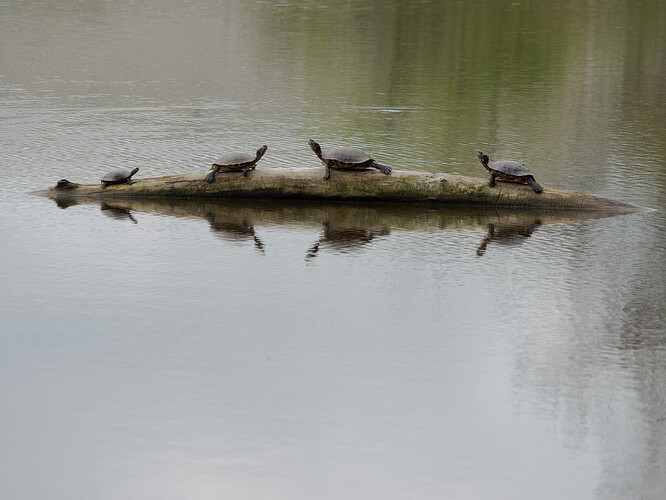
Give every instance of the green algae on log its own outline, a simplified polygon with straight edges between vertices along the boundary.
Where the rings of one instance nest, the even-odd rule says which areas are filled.
[[[585,194],[545,187],[542,193],[536,195],[528,185],[499,182],[492,188],[488,186],[487,179],[448,174],[399,171],[387,176],[373,170],[348,172],[339,170],[328,180],[324,180],[320,170],[285,168],[251,171],[247,177],[237,172],[219,174],[214,183],[208,183],[201,174],[195,174],[138,179],[129,184],[115,185],[102,189],[100,185],[86,185],[60,181],[47,191],[36,193],[54,198],[136,199],[145,198],[289,199],[343,201],[366,201],[400,203],[424,203],[458,205],[495,206],[540,209],[602,210],[621,212],[646,210],[639,206]]]

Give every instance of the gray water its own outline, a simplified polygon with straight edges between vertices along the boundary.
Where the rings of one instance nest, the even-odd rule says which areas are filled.
[[[9,1],[0,2],[0,451],[0,496],[15,499],[103,499],[324,498],[661,499],[666,497],[666,84],[666,3],[662,1],[346,1]],[[63,179],[93,183],[112,168],[140,166],[139,177],[201,172],[222,152],[270,147],[257,168],[322,168],[306,144],[311,137],[327,148],[352,144],[397,169],[484,176],[475,151],[526,162],[541,184],[645,205],[655,211],[611,217],[563,212],[545,213],[438,207],[259,202],[134,202],[63,205],[30,194]]]

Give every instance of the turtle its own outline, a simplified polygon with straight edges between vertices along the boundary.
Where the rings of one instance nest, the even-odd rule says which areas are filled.
[[[138,166],[132,170],[126,169],[117,170],[106,174],[101,178],[101,185],[102,189],[106,188],[108,185],[125,183],[132,184],[131,177],[134,176],[139,170]]]
[[[376,168],[386,175],[390,175],[392,170],[391,167],[377,163],[369,154],[359,149],[350,147],[342,147],[330,150],[323,153],[319,144],[310,138],[309,143],[312,150],[326,167],[326,173],[323,179],[329,179],[331,174],[331,169],[357,169]]]
[[[478,155],[479,160],[490,174],[490,179],[488,185],[491,187],[495,186],[495,178],[504,181],[513,182],[525,184],[529,184],[536,193],[542,193],[542,187],[536,181],[534,177],[528,169],[521,162],[504,160],[489,162],[489,157],[479,150]]]
[[[255,156],[245,153],[227,153],[218,158],[212,165],[211,172],[208,173],[205,178],[207,182],[211,183],[215,180],[215,176],[218,172],[225,171],[243,171],[243,175],[247,176],[248,171],[254,169],[256,164],[266,151],[268,145],[264,145],[258,149]]]
[[[66,179],[63,178],[58,181],[54,187],[57,189],[60,189],[71,188],[76,186],[76,184],[71,182]]]

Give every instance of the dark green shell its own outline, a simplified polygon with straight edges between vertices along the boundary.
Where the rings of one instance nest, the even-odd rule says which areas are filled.
[[[268,146],[263,146],[256,151],[256,155],[239,152],[234,152],[226,153],[221,156],[212,164],[212,168],[218,171],[236,171],[245,170],[246,168],[254,166],[264,154]]]
[[[134,173],[132,170],[126,169],[122,169],[114,171],[105,174],[101,179],[101,181],[109,183],[116,183],[121,182],[130,178]]]
[[[373,160],[369,154],[359,149],[350,147],[341,147],[321,153],[324,160],[330,161],[331,168],[340,168],[344,169],[365,168],[369,167]]]
[[[220,171],[242,170],[256,162],[256,156],[244,153],[229,153],[221,156],[212,164],[215,167],[219,167]]]
[[[530,171],[521,163],[516,161],[501,160],[488,163],[488,167],[492,170],[499,176],[507,176],[513,178],[527,177],[532,175]]]

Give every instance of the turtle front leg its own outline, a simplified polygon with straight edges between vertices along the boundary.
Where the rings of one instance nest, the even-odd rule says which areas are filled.
[[[253,164],[252,166],[248,166],[248,167],[244,169],[243,174],[243,176],[247,177],[248,172],[254,168]]]
[[[495,178],[496,178],[495,174],[491,173],[490,176],[489,183],[487,184],[491,187],[494,187],[495,185]]]
[[[206,175],[205,180],[209,183],[210,183],[214,182],[216,174],[219,170],[219,168],[214,168]]]
[[[327,180],[330,178],[331,172],[330,163],[327,162],[325,165],[326,169],[326,173],[325,174],[324,179]]]

